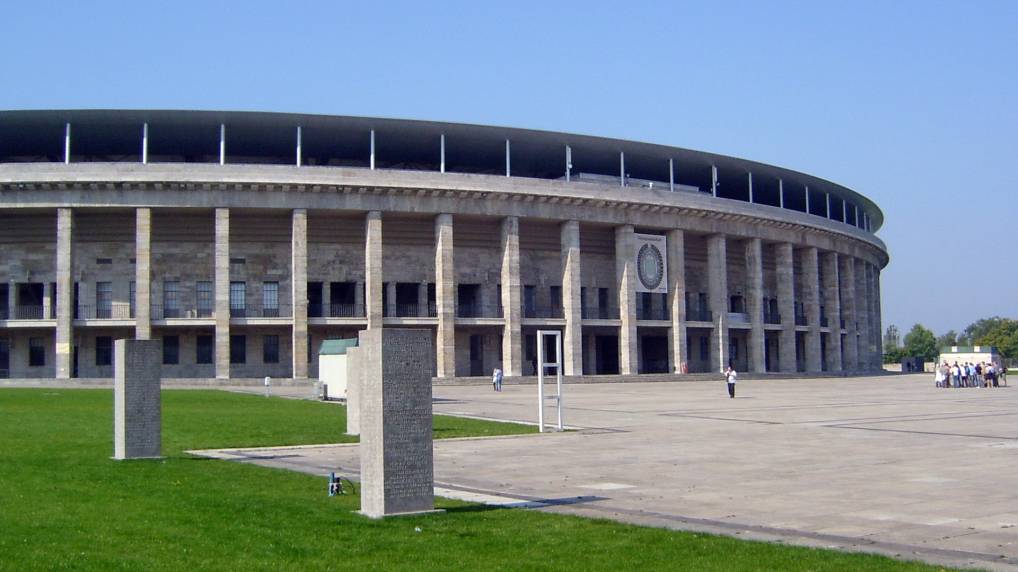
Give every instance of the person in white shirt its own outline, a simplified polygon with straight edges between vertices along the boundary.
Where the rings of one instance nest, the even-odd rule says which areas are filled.
[[[737,373],[735,369],[730,365],[725,372],[725,379],[726,377],[728,391],[730,398],[734,398],[737,379]]]

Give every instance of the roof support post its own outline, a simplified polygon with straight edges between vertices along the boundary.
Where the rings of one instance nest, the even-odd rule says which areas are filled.
[[[510,177],[511,172],[510,157],[510,143],[509,139],[506,139],[505,144],[505,159],[506,177]]]
[[[141,157],[143,165],[148,163],[148,140],[149,132],[148,123],[143,123],[142,144]]]
[[[64,158],[64,164],[70,164],[71,140],[71,125],[69,122],[65,124]]]
[[[674,160],[669,158],[669,190],[674,193]]]
[[[843,199],[842,200],[842,222],[848,223],[847,222],[847,203],[848,202]]]
[[[375,132],[372,128],[370,131],[370,169],[373,170],[375,169]]]
[[[296,132],[296,166],[302,166],[302,127],[297,125]]]
[[[753,179],[752,172],[748,172],[748,192],[749,202],[752,203],[754,202],[753,185]]]
[[[861,222],[859,218],[859,210],[857,204],[855,207],[855,226],[859,228],[861,228],[862,227]]]
[[[718,176],[717,169],[716,165],[711,164],[711,178],[712,176],[711,185],[711,192],[714,197],[717,197]]]
[[[624,155],[624,151],[620,151],[620,187],[625,187],[626,185],[625,160]]]
[[[566,149],[566,163],[565,178],[567,182],[570,181],[571,176],[572,160],[571,147],[567,144]]]
[[[225,124],[220,124],[220,136],[219,147],[220,151],[219,164],[224,166],[226,155],[226,139],[225,141],[226,133]]]
[[[828,219],[832,218],[831,217],[831,202],[830,193],[826,193],[826,214]]]
[[[804,191],[806,213],[811,215],[810,211],[810,209],[809,190],[808,185],[804,185],[805,193]]]
[[[779,178],[779,206],[780,208],[784,208],[784,195],[783,180]]]
[[[445,174],[445,135],[441,133],[440,138],[440,172]]]

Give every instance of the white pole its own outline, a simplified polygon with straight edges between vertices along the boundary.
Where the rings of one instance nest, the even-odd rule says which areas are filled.
[[[718,177],[716,165],[712,165],[711,168],[712,177],[711,188],[712,195],[717,198],[717,187]]]
[[[65,165],[70,163],[71,141],[71,125],[68,121],[65,126],[65,143],[64,148],[65,154],[64,161]]]
[[[620,187],[626,187],[625,161],[624,156],[624,152],[620,150]]]
[[[826,208],[827,218],[830,219],[831,217],[831,210],[830,193],[826,193]]]
[[[571,147],[567,145],[566,148],[566,168],[565,177],[567,182],[570,181],[570,174],[572,166],[571,153]]]
[[[375,131],[372,129],[370,132],[370,169],[373,170],[375,169]]]
[[[302,164],[302,127],[297,125],[296,132],[296,166],[300,167]]]
[[[671,192],[674,192],[674,160],[669,158],[669,188]]]
[[[510,177],[511,170],[510,169],[511,165],[510,164],[510,141],[506,138],[505,145],[505,159],[506,173],[506,177]]]
[[[753,187],[753,177],[751,171],[748,174],[748,188],[749,202],[752,203],[754,202]]]
[[[859,210],[857,204],[855,207],[855,222],[856,226],[861,228],[861,222],[859,218]]]
[[[779,204],[780,208],[784,208],[784,199],[783,180],[779,178]]]
[[[846,202],[843,198],[842,201],[842,222],[846,222],[847,224],[847,200]]]
[[[225,124],[221,124],[220,129],[220,165],[225,165],[226,149],[225,135],[226,131],[225,128]]]
[[[148,123],[144,123],[143,126],[142,156],[142,163],[147,165],[148,159],[148,140],[149,132]]]
[[[445,174],[445,138],[444,134],[440,134],[440,172]]]
[[[538,357],[537,361],[538,367],[537,375],[538,375],[539,427],[539,432],[544,432],[544,393],[543,389],[544,377],[543,359],[544,361],[543,340],[539,332],[537,338],[537,349]]]
[[[810,207],[809,192],[808,185],[805,185],[805,203],[806,213],[810,215]]]
[[[556,366],[557,376],[557,393],[556,402],[558,407],[557,416],[557,426],[559,431],[564,431],[563,420],[563,409],[562,386],[562,341],[561,332],[556,332],[555,336],[557,352]]]

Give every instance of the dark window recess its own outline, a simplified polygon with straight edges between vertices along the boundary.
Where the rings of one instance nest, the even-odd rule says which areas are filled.
[[[263,335],[263,363],[270,364],[279,363],[279,335]]]
[[[95,366],[110,366],[112,362],[112,337],[108,336],[97,336],[95,339]]]
[[[230,364],[246,364],[246,335],[230,335]]]
[[[162,340],[163,344],[163,355],[162,362],[163,364],[172,365],[179,363],[179,336],[173,335],[168,336],[163,336]]]
[[[240,257],[231,257],[230,260],[230,264],[242,265],[246,264],[246,258]]]
[[[99,265],[111,265],[113,262],[111,258],[97,258],[96,260],[96,264]]]
[[[198,335],[196,338],[196,364],[212,364],[214,355],[214,336],[208,335]]]
[[[43,337],[31,337],[29,340],[29,366],[36,367],[45,365],[45,350]]]
[[[133,257],[129,259],[129,263],[132,264],[136,264],[136,258]]]
[[[709,339],[703,335],[700,339],[700,359],[705,361],[709,359]]]

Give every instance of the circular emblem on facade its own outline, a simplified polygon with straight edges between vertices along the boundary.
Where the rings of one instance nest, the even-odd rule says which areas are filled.
[[[663,279],[663,274],[664,264],[663,257],[659,249],[654,244],[644,244],[639,250],[637,256],[637,266],[639,279],[644,287],[650,290],[658,289]]]

